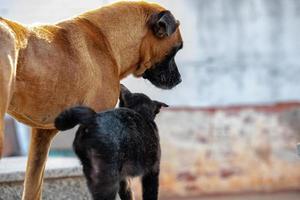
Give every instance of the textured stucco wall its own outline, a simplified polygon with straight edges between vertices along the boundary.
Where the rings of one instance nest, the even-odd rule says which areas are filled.
[[[300,41],[298,37],[300,33],[300,1],[293,0],[184,0],[155,0],[170,9],[181,22],[182,31],[185,43],[183,51],[178,54],[177,58],[183,77],[183,83],[172,91],[166,91],[162,92],[147,82],[130,78],[126,82],[130,88],[140,91],[144,91],[156,98],[166,101],[172,105],[215,105],[270,102],[292,100],[299,100],[300,80],[298,76],[300,72]],[[79,0],[28,0],[24,1],[18,0],[1,0],[0,7],[0,15],[26,23],[46,22],[52,22],[73,16],[84,11],[112,1],[91,0],[87,1]]]
[[[186,1],[176,0],[174,1],[160,1],[173,11],[180,20],[185,43],[183,51],[179,53],[178,58],[183,76],[183,84],[173,91],[162,92],[155,89],[151,90],[152,95],[177,105],[181,104],[196,105],[215,105],[268,102],[292,100],[299,100],[300,79],[298,77],[300,73],[300,42],[299,38],[300,30],[300,1],[294,0],[221,0],[202,0]],[[139,90],[143,90],[144,85],[133,84]]]
[[[208,194],[256,192],[270,192],[286,190],[300,190],[300,160],[297,154],[296,145],[300,138],[299,123],[300,117],[300,104],[278,104],[270,106],[248,107],[239,107],[204,109],[172,109],[161,113],[157,118],[162,148],[162,157],[160,183],[162,196],[194,196]]]

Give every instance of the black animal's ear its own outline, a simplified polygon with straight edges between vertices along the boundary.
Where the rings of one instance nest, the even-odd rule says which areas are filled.
[[[155,114],[159,113],[160,109],[163,107],[168,107],[170,106],[162,102],[157,101],[153,101],[156,105],[156,107]]]
[[[57,129],[62,131],[67,130],[72,128],[78,124],[87,125],[90,123],[91,123],[92,118],[96,115],[96,112],[92,109],[88,107],[82,106],[78,106],[66,110],[60,113],[56,118],[54,124]]]
[[[166,10],[157,14],[157,13],[152,15],[149,21],[151,27],[154,33],[157,37],[162,38],[172,35],[176,30],[179,25],[179,21],[175,19],[171,12],[167,10]]]
[[[119,103],[119,107],[124,107],[128,106],[128,102],[131,97],[132,93],[129,91],[127,87],[126,87],[122,84],[120,84],[120,90]]]

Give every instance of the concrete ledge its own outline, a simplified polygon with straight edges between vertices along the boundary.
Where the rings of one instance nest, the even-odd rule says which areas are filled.
[[[50,157],[47,162],[43,190],[43,199],[49,200],[66,199],[81,200],[90,199],[89,195],[79,162],[76,158],[52,158]],[[0,164],[0,200],[21,199],[21,195],[23,188],[23,182],[25,174],[26,157],[16,157],[14,158],[5,158],[1,159]]]

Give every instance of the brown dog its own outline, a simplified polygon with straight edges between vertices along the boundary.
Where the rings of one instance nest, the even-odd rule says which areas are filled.
[[[174,18],[172,14],[157,4],[151,4],[143,2],[120,2],[88,12],[71,19],[52,25],[45,25],[29,27],[4,19],[0,18],[0,110],[0,145],[2,149],[4,115],[7,112],[17,119],[33,128],[27,166],[23,199],[40,199],[44,169],[51,141],[57,132],[53,125],[54,118],[63,110],[74,105],[86,105],[97,111],[115,107],[119,94],[119,86],[120,80],[130,74],[140,77],[142,76],[158,87],[169,89],[178,84],[181,80],[174,58],[175,54],[182,46],[182,40],[178,27],[179,23]]]

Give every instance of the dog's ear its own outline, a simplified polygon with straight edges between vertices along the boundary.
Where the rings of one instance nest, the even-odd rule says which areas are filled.
[[[72,128],[78,124],[87,125],[90,123],[92,118],[96,115],[96,112],[92,109],[88,107],[82,106],[78,106],[66,110],[59,114],[56,118],[54,123],[56,128],[59,130],[63,130],[61,131],[67,130]]]
[[[154,102],[156,106],[155,114],[159,113],[160,109],[163,107],[168,107],[170,106],[162,102],[156,101],[154,99],[153,103]]]
[[[122,84],[120,84],[120,90],[119,103],[119,107],[124,107],[128,106],[128,102],[131,97],[132,93],[129,91],[127,87],[126,87]]]
[[[172,35],[176,30],[180,23],[175,18],[170,11],[166,10],[156,14],[158,13],[153,14],[150,18],[149,23],[152,29],[152,30],[157,37],[162,38]]]

